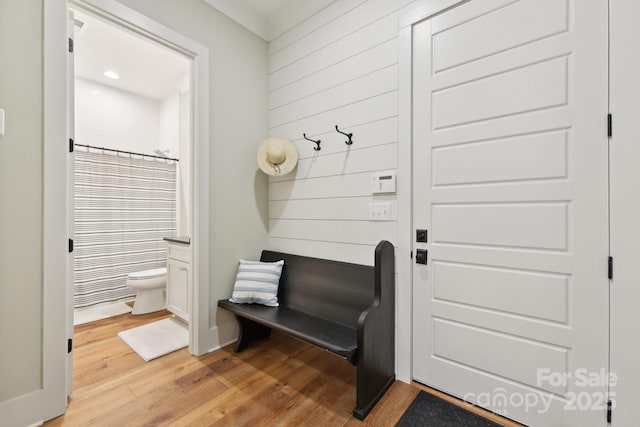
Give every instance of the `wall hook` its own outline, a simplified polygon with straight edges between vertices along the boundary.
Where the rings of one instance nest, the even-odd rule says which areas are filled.
[[[353,133],[347,133],[343,132],[338,129],[338,125],[335,125],[335,127],[336,131],[348,137],[348,141],[345,141],[346,145],[352,145],[353,141],[352,140]]]
[[[312,148],[316,151],[320,151],[321,149],[320,145],[321,141],[320,139],[316,140],[311,139],[307,137],[305,133],[303,133],[304,138],[309,141],[314,142],[316,145],[316,147]]]

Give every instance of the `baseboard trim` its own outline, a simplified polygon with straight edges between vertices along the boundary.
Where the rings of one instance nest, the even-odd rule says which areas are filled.
[[[38,390],[0,403],[0,425],[4,427],[26,427],[39,426],[43,424],[42,410],[43,390]]]
[[[238,332],[236,322],[225,322],[209,329],[209,335],[210,340],[204,348],[208,348],[207,353],[213,352],[237,341]]]

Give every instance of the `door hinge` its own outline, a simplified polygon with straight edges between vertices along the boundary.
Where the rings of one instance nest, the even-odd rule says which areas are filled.
[[[413,251],[411,251],[410,254],[410,258],[413,259]]]
[[[67,352],[70,353],[71,353],[73,346],[73,342],[71,338],[69,338],[67,344]]]
[[[609,400],[607,402],[607,423],[609,423],[610,424],[612,420],[612,402],[613,401]]]
[[[612,137],[612,114],[608,114],[607,119],[607,133],[608,137]]]
[[[72,38],[68,38],[68,51],[69,53],[73,53],[74,51],[74,40]]]
[[[74,152],[74,140],[71,138],[69,138],[69,151],[70,153]]]
[[[608,259],[608,278],[611,279],[613,278],[613,257],[610,256]]]
[[[73,239],[68,239],[68,252],[71,253],[73,252],[74,248],[74,243]]]

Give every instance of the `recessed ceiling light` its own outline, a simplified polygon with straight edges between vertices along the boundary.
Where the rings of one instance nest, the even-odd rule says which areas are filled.
[[[103,73],[105,77],[112,79],[119,79],[119,75],[115,72],[111,70],[108,70]]]

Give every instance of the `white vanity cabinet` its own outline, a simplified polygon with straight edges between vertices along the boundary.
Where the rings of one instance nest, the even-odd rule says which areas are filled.
[[[166,308],[184,321],[188,323],[188,316],[189,312],[188,307],[191,277],[190,270],[190,249],[189,245],[168,241],[167,265]]]

